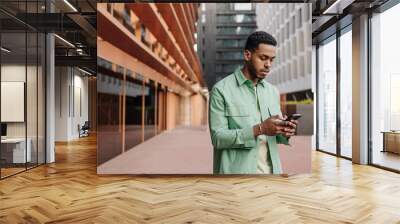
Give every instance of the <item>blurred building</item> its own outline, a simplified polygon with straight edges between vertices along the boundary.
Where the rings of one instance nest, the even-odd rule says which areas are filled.
[[[303,115],[301,119],[297,130],[297,134],[302,135],[312,135],[313,131],[313,113],[314,109],[313,105],[312,74],[312,53],[311,30],[311,4],[303,4],[288,3],[286,4],[258,4],[256,9],[258,29],[265,31],[273,35],[276,39],[278,43],[277,48],[277,55],[270,74],[266,79],[273,84],[279,89],[281,96],[281,107],[284,114],[288,114],[299,113]]]
[[[200,16],[199,20],[197,41],[198,47],[198,53],[206,82],[209,89],[218,81],[233,72],[236,67],[243,64],[243,49],[248,36],[257,29],[255,7],[254,3],[202,3],[199,12]]]
[[[312,75],[311,57],[312,53],[311,32],[311,4],[288,4],[259,4],[256,9],[257,19],[257,25],[259,30],[263,30],[271,34],[276,38],[278,43],[277,48],[277,56],[271,71],[271,75],[266,79],[279,88],[281,94],[287,94],[309,90],[311,90],[311,79]]]
[[[140,4],[107,3],[98,5],[98,37],[97,41],[98,55],[98,162],[102,163],[130,149],[136,145],[156,135],[162,131],[170,129],[180,125],[189,125],[194,126],[206,124],[207,100],[202,91],[204,84],[199,60],[195,52],[195,34],[197,30],[196,25],[199,4]]]

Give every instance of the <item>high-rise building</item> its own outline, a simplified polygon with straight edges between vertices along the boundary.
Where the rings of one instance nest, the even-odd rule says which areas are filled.
[[[251,3],[202,3],[199,9],[198,35],[197,36],[198,53],[206,82],[209,89],[218,81],[233,72],[235,68],[243,63],[243,49],[248,35],[257,30],[256,20],[255,5]]]
[[[258,4],[256,11],[257,17],[257,25],[259,30],[263,30],[271,34],[276,38],[278,43],[277,48],[277,56],[271,71],[271,75],[266,79],[279,88],[281,94],[288,94],[298,92],[303,92],[311,89],[312,80],[311,79],[312,75],[311,56],[312,52],[311,33],[311,4],[296,4],[292,3],[288,4],[275,4]]]

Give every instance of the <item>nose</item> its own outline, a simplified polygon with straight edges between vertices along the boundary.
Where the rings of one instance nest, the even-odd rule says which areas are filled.
[[[270,68],[272,63],[271,60],[267,60],[264,65],[265,68]]]

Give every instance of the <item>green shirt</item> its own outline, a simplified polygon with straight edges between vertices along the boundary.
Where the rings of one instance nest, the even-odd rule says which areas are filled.
[[[238,67],[233,74],[226,77],[215,84],[210,93],[209,110],[209,125],[211,138],[214,149],[214,174],[253,174],[257,173],[258,150],[259,138],[254,138],[253,126],[260,123],[260,118],[258,115],[257,98],[253,82],[245,78],[241,71],[241,67]],[[262,79],[257,85],[257,91],[262,121],[272,116],[281,114],[280,105],[280,98],[278,90],[273,85]],[[267,139],[272,166],[273,175],[282,173],[277,143],[288,144],[288,140],[282,135],[276,136],[262,136]]]

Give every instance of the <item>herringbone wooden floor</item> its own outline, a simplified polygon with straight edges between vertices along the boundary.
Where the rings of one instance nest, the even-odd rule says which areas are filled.
[[[291,176],[287,178],[278,176],[227,176],[223,177],[207,176],[96,176],[96,145],[95,138],[86,138],[78,142],[57,145],[57,163],[40,167],[7,179],[0,181],[0,223],[225,223],[382,223],[400,223],[400,175],[367,166],[352,165],[350,161],[340,159],[318,152],[313,153],[313,174]]]

